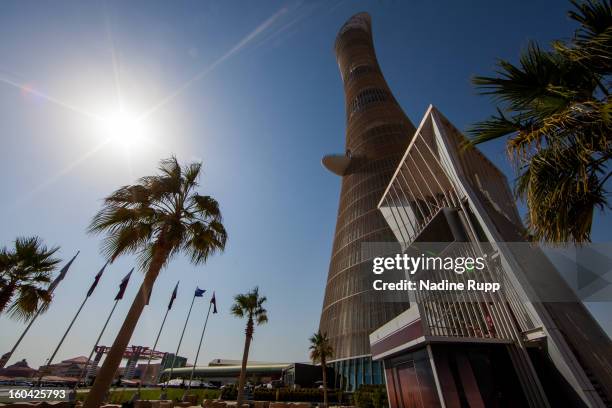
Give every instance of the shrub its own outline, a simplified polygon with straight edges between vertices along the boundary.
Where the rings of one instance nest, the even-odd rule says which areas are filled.
[[[382,408],[387,407],[388,403],[387,399],[387,395],[386,388],[384,387],[379,387],[374,390],[372,394],[372,399],[373,407],[376,408]]]
[[[225,386],[221,392],[220,398],[224,400],[235,400],[237,397],[237,389],[235,385],[227,385],[229,386]]]
[[[337,399],[337,403],[341,405],[344,401],[344,392],[341,390],[337,390],[335,393]],[[329,394],[329,395],[333,395],[333,389]]]
[[[276,390],[274,389],[270,389],[256,388],[253,393],[253,397],[255,400],[266,401],[276,401]]]
[[[355,405],[360,408],[373,408],[373,405],[371,395],[373,395],[369,392],[367,392],[362,390],[359,390],[355,391],[354,396],[353,395]]]
[[[361,385],[355,392],[353,397],[355,405],[360,408],[383,408],[387,407],[387,400],[386,387],[383,385]]]
[[[297,402],[323,402],[323,393],[322,389],[316,388],[300,388],[298,389],[282,388],[272,390],[259,388],[254,390],[253,397],[255,400],[268,401]],[[330,395],[339,395],[341,400],[342,392],[339,391],[333,390],[329,390]]]

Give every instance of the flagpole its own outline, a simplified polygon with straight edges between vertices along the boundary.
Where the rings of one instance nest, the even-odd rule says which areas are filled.
[[[19,345],[41,312],[41,309],[39,308],[26,327],[10,351],[2,356],[0,359],[0,369],[5,367],[8,362]],[[52,294],[59,283],[64,277],[75,258],[79,255],[80,251],[77,251],[73,258],[66,264],[61,272],[51,284],[48,290],[49,294]]]
[[[167,308],[160,328],[159,330],[152,349],[151,350],[147,363],[147,364],[143,372],[141,373],[139,382],[138,387],[137,396],[140,397],[140,394],[142,382],[145,375],[148,375],[148,372],[150,365],[151,360],[156,347],[163,328],[168,314],[171,308]]]
[[[207,314],[201,335],[198,348],[196,354],[193,366],[191,371],[189,383],[187,389],[184,391],[183,396],[183,400],[186,394],[186,393],[190,391],[191,385],[193,378],[198,359],[203,339],[204,334],[206,329],[212,305],[212,301],[209,305],[209,306]]]
[[[62,337],[59,343],[55,349],[51,356],[46,363],[47,367],[51,365],[53,360],[62,344],[77,318],[85,304],[89,296],[86,296],[80,306]],[[42,370],[38,379],[38,384],[39,386],[44,375],[44,370]]]
[[[184,334],[187,325],[192,309],[196,297],[195,293],[194,293],[188,314],[180,337],[179,342],[177,346],[176,352],[173,357],[172,363],[168,380],[164,385],[164,389],[166,388],[166,384],[167,382],[168,384],[171,379],[173,372],[173,370],[177,355],[178,355]]]
[[[98,273],[94,276],[94,281],[88,290],[84,299],[73,318],[68,327],[61,338],[59,343],[52,354],[50,358],[48,359],[46,364],[47,368],[51,365],[53,360],[64,341],[68,333],[71,329],[82,309],[89,298],[93,293],[99,282],[106,268],[110,261],[107,261]],[[37,384],[40,385],[45,370],[41,370],[38,380]],[[119,299],[119,294],[118,296],[115,300]],[[130,272],[128,276],[132,273]]]
[[[86,376],[88,366],[91,359],[109,322],[113,314],[120,299],[116,299],[114,304],[108,316],[102,329],[99,334],[87,360],[83,369],[82,369],[77,382],[74,387],[75,391],[78,387],[78,385],[82,379],[85,374]]]
[[[155,351],[157,345],[167,317],[170,310],[171,309],[167,309],[164,316],[163,320],[157,335],[153,346],[151,350],[152,352]],[[145,375],[148,371],[153,354],[151,353],[149,356],[145,370]]]
[[[144,372],[145,375],[147,374],[149,369],[151,360],[153,356],[152,352],[154,352],[156,348],[167,317],[170,310],[177,295],[177,291],[180,280],[176,285],[171,295],[170,301],[169,303],[156,338],[148,360],[147,365]],[[140,394],[140,390],[142,382],[142,378],[144,375],[141,374],[141,380],[139,383],[139,390],[138,394]]]

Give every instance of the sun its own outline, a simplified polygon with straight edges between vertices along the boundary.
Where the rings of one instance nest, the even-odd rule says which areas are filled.
[[[146,143],[147,131],[144,121],[136,115],[124,110],[120,110],[103,118],[102,123],[104,136],[113,142],[126,148],[132,148],[142,144]]]

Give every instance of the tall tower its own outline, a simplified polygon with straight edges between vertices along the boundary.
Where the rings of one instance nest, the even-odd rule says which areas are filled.
[[[372,37],[370,16],[366,13],[359,13],[350,18],[340,29],[335,42],[335,52],[345,92],[346,122],[346,150],[344,154],[326,155],[321,162],[329,170],[342,178],[340,198],[334,240],[320,323],[320,330],[327,334],[334,349],[334,366],[342,384],[334,384],[351,390],[361,384],[383,383],[382,368],[378,362],[371,362],[368,336],[371,332],[409,307],[407,302],[386,302],[371,289],[368,272],[370,260],[362,258],[362,244],[369,242],[382,242],[395,241],[394,235],[376,207],[416,129],[402,110],[392,94],[383,76],[375,54]]]

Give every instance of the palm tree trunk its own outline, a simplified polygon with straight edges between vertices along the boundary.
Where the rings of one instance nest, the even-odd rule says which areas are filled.
[[[12,280],[1,290],[0,291],[0,313],[2,313],[5,309],[13,295],[17,285],[16,281]]]
[[[167,257],[168,253],[167,248],[158,248],[157,252],[152,261],[137,295],[134,299],[132,304],[120,330],[116,337],[110,350],[99,372],[82,408],[98,408],[102,403],[108,390],[112,384],[116,372],[121,362],[124,353],[146,303],[155,281]]]
[[[328,407],[328,402],[327,381],[327,377],[326,362],[324,356],[321,360],[322,371],[323,391],[324,402],[324,407]]]
[[[238,389],[237,394],[237,408],[242,408],[242,406],[244,395],[244,390],[246,379],[246,371],[251,340],[253,335],[254,323],[252,317],[249,318],[245,332],[246,333],[245,340],[245,344],[243,354],[241,370]]]

